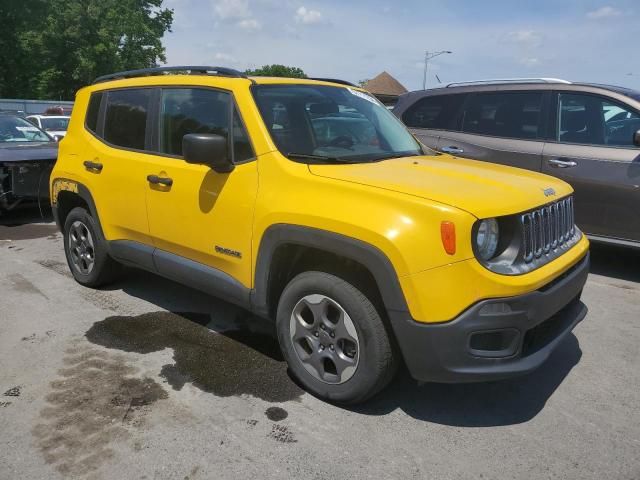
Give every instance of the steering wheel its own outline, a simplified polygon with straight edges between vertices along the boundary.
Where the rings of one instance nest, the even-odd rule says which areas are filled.
[[[332,146],[337,147],[349,149],[350,148],[354,145],[354,139],[349,136],[343,135],[335,138],[331,140],[328,144],[328,146]]]

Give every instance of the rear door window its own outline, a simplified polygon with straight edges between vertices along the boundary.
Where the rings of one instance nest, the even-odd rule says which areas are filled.
[[[119,147],[140,150],[145,150],[147,120],[152,94],[152,89],[128,89],[108,91],[107,100],[104,133],[104,140],[113,145]]]
[[[543,92],[501,92],[499,93],[479,93],[471,96],[465,107],[462,130],[466,133],[485,135],[507,138],[536,140],[542,137],[542,106]]]
[[[403,122],[409,127],[414,128],[436,129],[443,130],[457,130],[457,126],[455,121],[458,113],[464,101],[465,94],[454,94],[452,95],[440,95],[423,97],[406,110],[402,117]]]

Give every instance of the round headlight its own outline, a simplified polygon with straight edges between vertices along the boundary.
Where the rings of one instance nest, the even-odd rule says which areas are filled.
[[[489,219],[481,220],[477,230],[476,239],[476,248],[478,256],[483,260],[490,260],[495,254],[497,249],[499,237],[499,229],[498,222],[493,218]]]

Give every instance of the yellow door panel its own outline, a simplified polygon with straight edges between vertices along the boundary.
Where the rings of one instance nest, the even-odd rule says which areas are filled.
[[[146,175],[156,159],[151,155],[112,148],[103,143],[91,135],[87,134],[89,138],[85,154],[77,160],[78,164],[77,168],[81,168],[87,172],[84,178],[87,186],[92,193],[104,233],[108,240],[114,240],[125,239],[150,244],[149,229],[146,208]],[[84,165],[85,160],[102,166],[102,170],[87,169]]]
[[[221,270],[233,276],[247,287],[251,287],[251,246],[253,214],[258,182],[257,165],[255,161],[239,165],[229,174],[218,174],[207,166],[187,164],[184,160],[164,157],[156,157],[155,167],[146,173],[172,179],[172,186],[146,184],[149,223],[154,245],[158,248]]]

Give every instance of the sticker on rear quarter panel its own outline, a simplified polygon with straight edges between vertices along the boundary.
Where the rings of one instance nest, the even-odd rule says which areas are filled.
[[[58,179],[54,181],[52,188],[51,202],[53,204],[57,203],[57,198],[58,194],[62,191],[69,191],[74,193],[78,193],[78,184],[72,181],[63,179]]]

